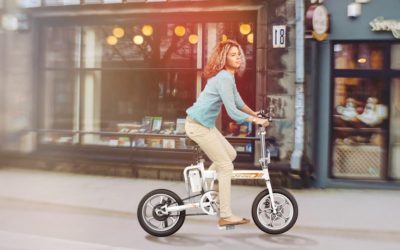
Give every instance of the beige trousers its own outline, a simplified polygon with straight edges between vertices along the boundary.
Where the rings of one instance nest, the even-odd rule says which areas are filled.
[[[218,175],[219,189],[220,217],[223,218],[232,216],[231,205],[231,178],[234,166],[232,162],[236,158],[237,154],[235,150],[222,134],[215,128],[207,128],[192,119],[188,116],[186,119],[185,128],[187,136],[198,144],[203,151],[213,163],[209,168],[211,170],[216,170]]]

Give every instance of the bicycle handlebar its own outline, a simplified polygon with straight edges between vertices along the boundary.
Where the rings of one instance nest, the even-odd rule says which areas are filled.
[[[267,120],[271,123],[273,120],[271,112],[267,113],[265,110],[261,110],[257,113],[257,117],[260,118],[265,119],[269,119]],[[262,127],[262,125],[257,125],[260,127]]]

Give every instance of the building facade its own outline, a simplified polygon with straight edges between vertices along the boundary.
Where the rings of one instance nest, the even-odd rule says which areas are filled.
[[[185,166],[191,163],[192,149],[186,142],[182,125],[186,115],[185,111],[194,101],[206,83],[201,76],[201,72],[216,42],[226,39],[236,39],[243,47],[247,63],[245,74],[236,78],[238,89],[246,103],[255,110],[271,108],[276,120],[269,130],[270,146],[274,161],[271,168],[290,172],[290,159],[294,144],[295,60],[295,2],[287,0],[195,1],[147,1],[143,0],[97,1],[71,1],[43,0],[39,1],[19,1],[19,6],[9,5],[7,9],[26,14],[29,26],[18,31],[2,31],[2,94],[1,115],[4,122],[0,128],[2,152],[6,159],[26,157],[41,162],[63,163],[75,169],[82,169],[107,163],[102,169],[106,172],[117,172],[121,170],[128,175],[135,173],[138,166],[155,165],[166,169],[170,166]],[[237,124],[223,111],[217,122],[217,126],[239,152],[236,161],[237,168],[254,168],[258,163],[258,152],[255,129],[251,124]],[[274,49],[273,25],[286,26],[280,38],[284,44]],[[308,135],[306,142],[312,141],[312,135]],[[125,167],[111,167],[120,164]]]

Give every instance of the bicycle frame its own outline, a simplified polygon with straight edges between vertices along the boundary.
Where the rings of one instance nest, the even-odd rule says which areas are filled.
[[[232,180],[243,179],[261,179],[265,180],[266,184],[271,200],[274,215],[276,212],[276,208],[268,167],[269,162],[270,164],[270,152],[266,148],[265,140],[266,134],[266,130],[264,127],[260,127],[259,133],[260,139],[261,156],[259,160],[260,164],[261,170],[234,170],[232,176]],[[212,190],[214,185],[215,180],[217,180],[217,172],[214,170],[205,170],[203,161],[201,160],[195,165],[188,166],[184,170],[184,177],[186,189],[190,198],[191,198],[190,193],[191,188],[190,183],[189,172],[193,170],[199,171],[200,175],[201,187],[201,193],[205,193]],[[201,203],[195,202],[187,204],[178,206],[169,206],[165,205],[165,213],[181,211],[188,209],[195,208],[199,208]],[[207,182],[210,182],[210,186],[208,186]]]

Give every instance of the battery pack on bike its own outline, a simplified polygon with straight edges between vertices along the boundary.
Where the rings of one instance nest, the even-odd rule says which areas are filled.
[[[191,190],[194,193],[201,192],[202,190],[202,182],[199,170],[197,169],[193,169],[188,172],[189,181]]]

